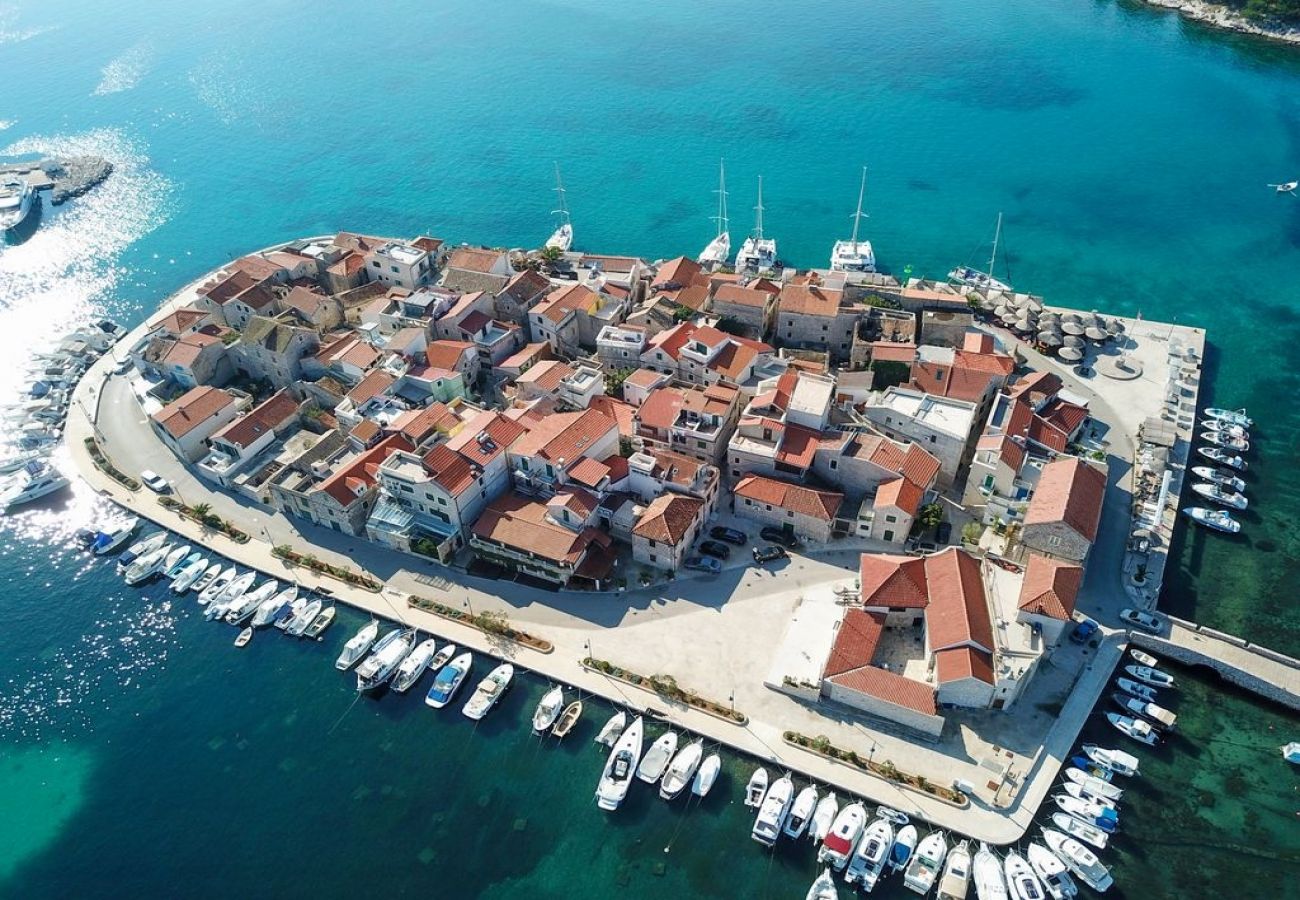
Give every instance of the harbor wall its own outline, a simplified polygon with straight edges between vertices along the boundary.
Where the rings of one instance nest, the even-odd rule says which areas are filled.
[[[1296,711],[1300,711],[1300,692],[1296,686],[1300,679],[1300,662],[1288,656],[1217,631],[1180,620],[1175,620],[1186,630],[1245,651],[1241,660],[1226,659],[1226,653],[1216,652],[1214,643],[1204,641],[1194,645],[1154,635],[1132,632],[1129,637],[1132,643],[1183,664],[1210,668],[1227,682]],[[1291,677],[1287,679],[1277,678],[1277,665],[1282,665]],[[1266,662],[1253,672],[1250,667],[1250,657]]]

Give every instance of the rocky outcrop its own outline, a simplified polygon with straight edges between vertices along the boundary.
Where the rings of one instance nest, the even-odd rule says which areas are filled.
[[[1189,18],[1222,29],[1269,38],[1300,45],[1300,26],[1256,21],[1248,19],[1230,8],[1201,0],[1143,0],[1149,5],[1175,10]]]

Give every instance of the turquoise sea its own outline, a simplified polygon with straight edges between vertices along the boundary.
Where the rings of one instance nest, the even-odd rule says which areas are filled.
[[[580,247],[658,257],[697,252],[710,236],[718,158],[727,158],[733,240],[749,228],[756,176],[764,175],[765,225],[790,263],[816,265],[848,230],[861,165],[869,165],[869,235],[886,267],[932,275],[983,256],[999,211],[1014,281],[1057,302],[1209,328],[1210,405],[1248,406],[1258,421],[1247,525],[1239,539],[1185,533],[1161,608],[1300,654],[1300,613],[1296,609],[1300,343],[1300,201],[1264,186],[1300,177],[1300,50],[1213,32],[1134,3],[1105,0],[914,0],[620,4],[582,0],[352,4],[213,0],[204,4],[0,1],[0,154],[94,152],[116,160],[119,171],[92,195],[45,214],[35,232],[0,249],[0,393],[16,389],[21,360],[42,337],[92,313],[136,322],[167,293],[247,248],[342,228],[518,246],[537,244],[550,230],[552,163],[561,163]],[[605,709],[589,708],[584,729],[565,747],[538,747],[523,722],[543,686],[525,681],[477,731],[458,715],[435,716],[414,698],[359,702],[329,663],[357,620],[347,618],[321,647],[260,638],[244,651],[156,587],[139,594],[63,547],[70,530],[92,516],[90,497],[9,518],[0,527],[0,796],[0,897],[338,896],[365,892],[456,897],[799,897],[814,874],[809,851],[759,852],[737,799],[747,772],[739,759],[702,809],[670,809],[644,792],[609,819],[588,802],[600,762],[589,740]],[[1151,758],[1125,804],[1125,830],[1109,857],[1125,897],[1282,897],[1300,874],[1300,784],[1275,747],[1300,735],[1299,721],[1183,672],[1181,737]]]

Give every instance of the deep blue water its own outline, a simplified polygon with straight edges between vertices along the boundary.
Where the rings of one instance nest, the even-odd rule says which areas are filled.
[[[1249,405],[1260,423],[1247,528],[1235,541],[1198,533],[1182,536],[1162,607],[1300,653],[1300,617],[1290,599],[1297,572],[1297,497],[1300,202],[1264,185],[1300,177],[1300,51],[1215,33],[1128,3],[1030,0],[776,3],[394,2],[369,8],[304,2],[22,3],[0,5],[0,153],[100,152],[119,163],[116,175],[91,195],[45,216],[34,236],[0,249],[0,359],[19,360],[39,338],[94,310],[134,323],[170,291],[237,253],[294,236],[343,229],[533,246],[550,232],[552,162],[562,165],[580,247],[658,257],[697,252],[710,236],[717,158],[727,158],[734,241],[749,228],[756,176],[764,175],[767,230],[790,263],[822,265],[834,239],[847,236],[860,166],[870,166],[868,232],[885,267],[933,275],[981,256],[1000,210],[1014,279],[1054,303],[1203,325],[1210,330],[1213,405]],[[368,890],[474,897],[799,896],[813,873],[808,854],[756,852],[735,799],[745,774],[734,759],[729,794],[685,814],[641,797],[609,823],[587,803],[598,764],[586,735],[559,750],[536,748],[520,724],[541,686],[523,686],[479,731],[408,701],[358,704],[330,666],[331,649],[260,640],[242,654],[188,610],[166,610],[57,549],[88,503],[8,520],[0,566],[1,788],[17,810],[0,830],[0,895],[333,895]],[[1133,802],[1131,845],[1117,848],[1119,884],[1129,896],[1194,896],[1197,887],[1269,897],[1272,884],[1243,876],[1244,843],[1296,876],[1295,782],[1272,749],[1297,722],[1199,684],[1184,699],[1202,709]]]

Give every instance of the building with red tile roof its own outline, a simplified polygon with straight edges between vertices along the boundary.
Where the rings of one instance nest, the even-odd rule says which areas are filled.
[[[619,436],[616,422],[597,410],[589,409],[578,412],[553,414],[527,425],[527,431],[508,450],[510,465],[517,488],[524,491],[545,492],[557,489],[567,480],[567,470],[586,456],[601,460],[617,453],[619,448]]]
[[[505,494],[489,504],[472,528],[470,545],[480,557],[507,567],[511,571],[561,585],[567,584],[576,574],[598,583],[607,577],[614,558],[607,552],[612,540],[605,533],[593,527],[571,528],[557,522],[547,504],[518,494]]]
[[[1044,555],[1080,563],[1085,560],[1098,534],[1107,481],[1106,469],[1076,457],[1059,457],[1044,466],[1025,515],[1021,539],[1023,545]]]
[[[207,452],[206,440],[235,418],[244,403],[240,398],[220,388],[202,385],[191,389],[152,414],[151,423],[155,431],[169,448],[183,459],[194,462],[202,458]]]
[[[739,516],[787,530],[791,534],[802,535],[817,541],[825,542],[829,540],[836,517],[844,498],[840,493],[815,489],[759,475],[748,475],[737,482],[733,490],[734,512]]]
[[[695,540],[704,526],[707,506],[704,500],[683,494],[665,493],[652,501],[639,516],[632,530],[633,559],[646,565],[669,571],[678,571],[688,555]]]

